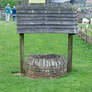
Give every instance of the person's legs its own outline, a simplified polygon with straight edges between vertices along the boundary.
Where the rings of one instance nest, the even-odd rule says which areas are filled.
[[[8,14],[7,18],[7,22],[11,21],[10,20],[10,14]]]
[[[13,16],[13,22],[16,22],[16,16]]]
[[[16,16],[14,16],[14,22],[16,22]]]

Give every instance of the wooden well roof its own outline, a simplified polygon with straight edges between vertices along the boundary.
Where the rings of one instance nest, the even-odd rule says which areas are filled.
[[[77,14],[76,10],[75,10],[71,7],[62,6],[54,5],[48,5],[40,4],[42,5],[38,4],[37,5],[33,4],[30,4],[32,5],[23,5],[17,8],[17,32],[20,33],[61,33],[74,34],[78,33],[78,27]]]

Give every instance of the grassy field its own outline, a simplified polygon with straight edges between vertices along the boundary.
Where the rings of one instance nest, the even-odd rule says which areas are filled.
[[[16,32],[16,24],[10,23],[0,22],[0,92],[92,92],[92,47],[87,44],[81,40],[76,36],[74,36],[74,45],[73,54],[74,52],[73,59],[73,68],[72,72],[65,75],[65,76],[58,79],[30,79],[23,77],[15,76],[11,73],[14,72],[19,72],[19,36]],[[53,53],[63,55],[67,57],[67,44],[68,38],[67,40],[67,35],[61,34],[26,34],[25,37],[25,57],[30,54],[34,54],[49,53]]]

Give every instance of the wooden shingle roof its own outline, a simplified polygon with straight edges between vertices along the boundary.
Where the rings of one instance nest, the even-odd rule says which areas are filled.
[[[73,8],[69,7],[57,6],[53,5],[55,6],[51,5],[50,6],[46,5],[26,5],[28,6],[23,6],[18,8],[17,11],[17,32],[20,33],[61,33],[74,34],[78,33],[78,28],[77,13],[74,9],[73,11]]]

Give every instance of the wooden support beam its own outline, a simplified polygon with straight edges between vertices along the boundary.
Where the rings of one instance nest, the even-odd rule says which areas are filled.
[[[72,70],[72,54],[73,42],[73,36],[74,35],[70,34],[68,36],[68,61],[67,68],[67,72],[71,72]]]
[[[24,34],[20,34],[20,72],[23,73],[24,73]]]

